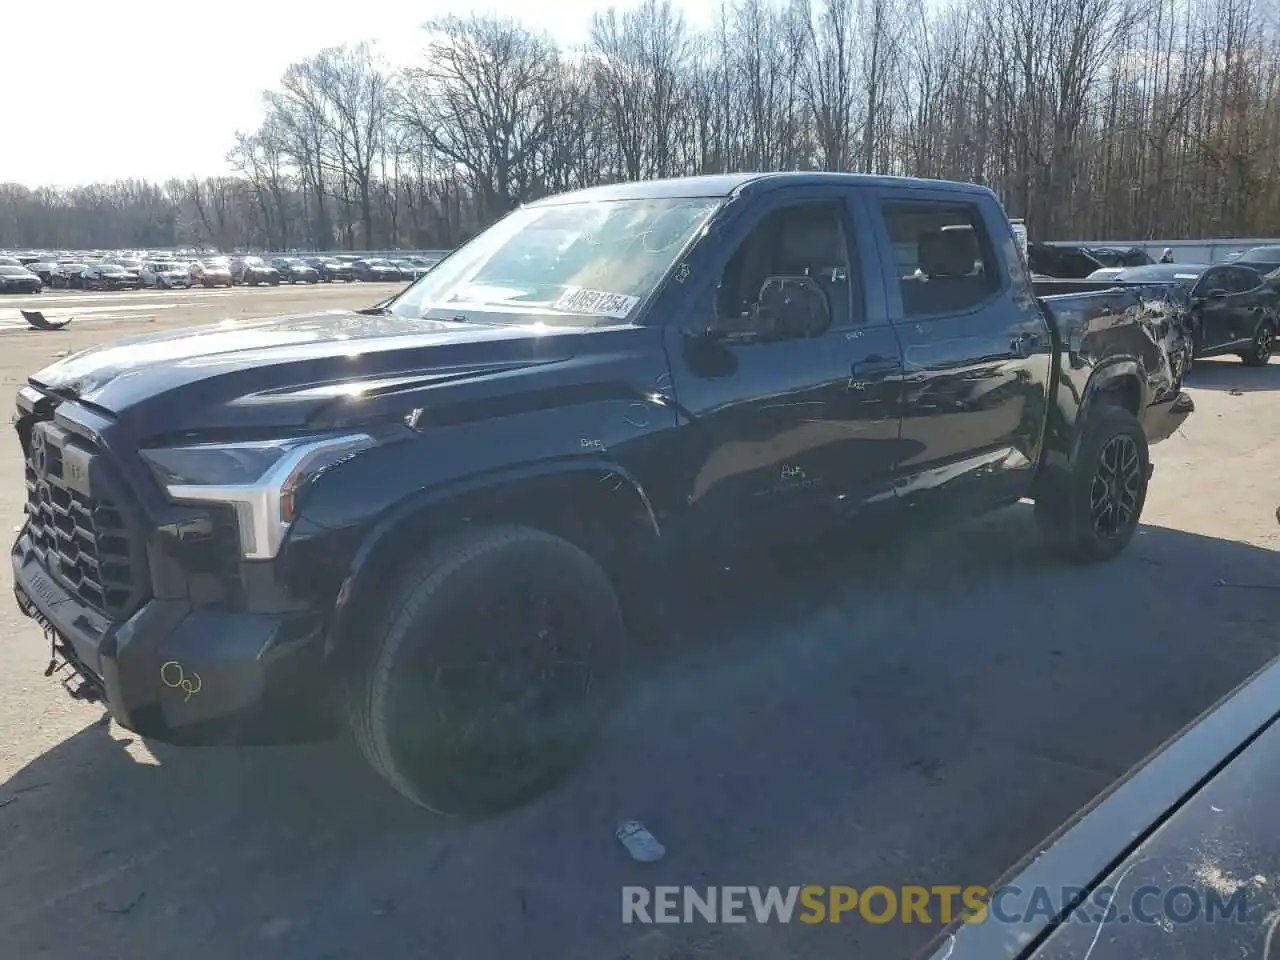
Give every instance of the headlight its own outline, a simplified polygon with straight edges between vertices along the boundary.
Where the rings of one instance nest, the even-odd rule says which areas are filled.
[[[340,436],[310,437],[152,449],[140,451],[171,498],[177,501],[211,502],[232,505],[237,515],[242,555],[247,559],[270,559],[276,556],[296,515],[295,495],[299,488],[320,470],[377,442],[369,434],[349,434]]]

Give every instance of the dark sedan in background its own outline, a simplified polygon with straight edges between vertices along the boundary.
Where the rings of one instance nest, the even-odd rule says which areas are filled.
[[[367,260],[356,260],[351,265],[357,278],[365,282],[398,281],[405,279],[402,275],[400,270],[385,259],[369,259]]]
[[[278,285],[281,281],[280,273],[260,257],[255,257],[234,258],[230,263],[230,270],[233,283],[254,286],[265,283],[271,285]]]
[[[1237,256],[1228,258],[1233,266],[1246,266],[1258,271],[1273,289],[1280,292],[1280,246],[1260,246],[1245,251]]]
[[[83,286],[83,274],[88,264],[78,261],[62,261],[57,264],[57,268],[51,278],[50,286],[59,289],[72,289]]]
[[[1272,356],[1280,310],[1280,296],[1256,269],[1236,261],[1229,264],[1156,264],[1118,270],[1098,270],[1089,279],[1110,280],[1125,283],[1183,283],[1190,289],[1194,357],[1198,359],[1235,353],[1248,366],[1265,366]]]
[[[282,282],[295,283],[318,283],[320,279],[319,273],[302,259],[282,257],[273,259],[270,264],[279,272]]]
[[[0,293],[20,293],[37,294],[42,291],[43,283],[38,275],[21,266],[5,265],[0,265]]]
[[[129,272],[125,267],[114,263],[98,263],[87,265],[80,276],[83,289],[91,290],[141,289],[142,284],[138,274]]]
[[[398,259],[389,262],[400,271],[402,279],[416,280],[430,271],[433,265],[413,257],[412,259]]]
[[[304,259],[306,263],[317,271],[320,279],[325,282],[352,282],[357,278],[349,262],[330,257],[312,257]]]

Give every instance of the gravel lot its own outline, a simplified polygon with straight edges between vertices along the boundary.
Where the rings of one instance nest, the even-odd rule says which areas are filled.
[[[1258,371],[1222,360],[1199,366],[1190,385],[1199,409],[1180,434],[1160,446],[1144,525],[1129,552],[1105,567],[1073,568],[1046,560],[1023,505],[955,530],[923,533],[889,552],[835,548],[751,563],[695,584],[670,636],[649,638],[638,682],[600,754],[563,789],[503,818],[468,825],[428,818],[385,789],[344,742],[294,748],[179,750],[141,740],[104,721],[101,708],[73,702],[41,674],[49,655],[38,630],[17,612],[4,564],[0,622],[0,937],[12,958],[336,958],[380,956],[607,958],[804,958],[900,956],[921,947],[932,931],[923,925],[748,926],[636,928],[620,924],[621,885],[989,883],[1069,815],[1280,650],[1280,406],[1280,362]],[[67,350],[116,336],[211,320],[369,304],[390,287],[358,286],[90,295],[0,300],[0,403],[33,371]],[[668,847],[667,859],[649,866],[631,862],[612,837],[617,817],[641,818]],[[16,439],[0,445],[0,521],[9,532],[20,522],[23,485]],[[31,300],[52,316],[77,316],[67,332],[27,333],[12,321]]]

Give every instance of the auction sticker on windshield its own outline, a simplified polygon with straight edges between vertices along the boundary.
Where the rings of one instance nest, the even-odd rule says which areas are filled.
[[[553,305],[555,309],[573,312],[606,316],[619,319],[625,319],[640,301],[639,297],[575,287],[567,287]]]

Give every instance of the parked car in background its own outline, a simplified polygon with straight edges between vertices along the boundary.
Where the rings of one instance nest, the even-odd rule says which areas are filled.
[[[198,285],[208,288],[223,286],[230,287],[234,285],[231,271],[228,265],[219,261],[195,261],[188,267],[188,274],[192,285]]]
[[[424,263],[406,259],[390,261],[391,265],[395,267],[399,270],[402,279],[415,280],[429,272],[431,268]]]
[[[122,265],[102,262],[87,265],[81,275],[84,290],[97,290],[138,289],[142,286],[138,275],[130,273]]]
[[[232,259],[230,263],[230,270],[233,283],[251,286],[256,286],[260,284],[279,285],[281,278],[277,270],[260,257],[252,256]]]
[[[1236,261],[1229,264],[1158,264],[1124,269],[1111,279],[1125,283],[1182,283],[1190,290],[1193,357],[1198,359],[1235,353],[1248,366],[1265,366],[1273,354],[1277,326],[1280,321],[1280,296],[1256,269]]]
[[[316,270],[320,279],[325,282],[350,282],[356,279],[355,274],[349,263],[330,257],[312,257],[305,258],[305,262]]]
[[[270,265],[278,271],[283,282],[294,283],[318,283],[320,279],[319,273],[311,266],[298,258],[280,257],[272,260]]]
[[[15,265],[0,265],[0,293],[20,293],[37,294],[42,291],[43,285],[40,277],[24,267]]]
[[[57,272],[58,268],[56,262],[48,261],[37,261],[27,265],[26,269],[37,275],[45,286],[51,286],[53,275]]]
[[[1086,278],[1093,272],[1107,265],[1095,258],[1084,247],[1066,247],[1035,242],[1029,242],[1027,249],[1028,263],[1033,272],[1050,277],[1067,279]]]
[[[1117,268],[1143,266],[1154,263],[1153,259],[1143,249],[1136,247],[1127,247],[1092,246],[1082,248],[1087,254],[1107,267]]]
[[[1280,292],[1280,246],[1261,246],[1247,250],[1235,257],[1229,258],[1232,265],[1244,266],[1252,268],[1258,271],[1271,288]]]
[[[131,257],[114,257],[108,258],[105,262],[111,264],[115,264],[121,267],[131,276],[138,277],[141,284],[141,271],[144,265],[142,261]]]
[[[394,266],[387,260],[376,259],[356,260],[351,264],[357,278],[364,282],[398,281],[403,278],[399,269]]]
[[[0,266],[23,267],[22,263],[18,258],[10,256],[0,256]]]
[[[79,261],[60,261],[57,265],[56,272],[52,275],[50,285],[56,289],[73,289],[83,287],[83,273],[87,265]]]
[[[188,267],[184,264],[177,261],[154,261],[144,264],[140,272],[140,279],[143,285],[160,289],[187,288],[191,285]]]

